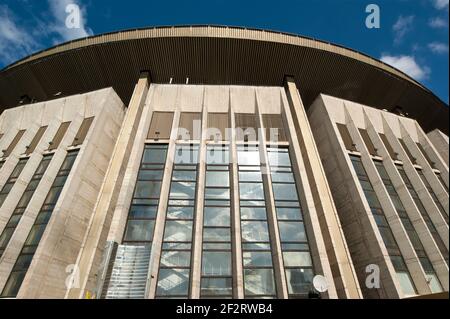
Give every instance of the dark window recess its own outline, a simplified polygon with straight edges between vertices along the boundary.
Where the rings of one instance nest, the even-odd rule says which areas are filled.
[[[348,130],[347,126],[343,124],[337,123],[337,126],[342,139],[347,150],[352,151],[357,151],[356,146],[353,141],[349,131]]]
[[[39,184],[53,156],[54,155],[48,155],[44,156],[34,174],[22,196],[12,214],[9,220],[0,236],[0,257],[1,257],[7,246],[28,205],[31,200],[33,195]]]
[[[20,130],[16,135],[8,147],[8,148],[3,151],[3,157],[8,157],[12,152],[24,134],[25,132],[25,130]]]
[[[418,163],[417,162],[416,158],[412,155],[408,148],[403,140],[403,139],[400,138],[398,139],[403,148],[411,162],[414,164]]]
[[[359,131],[368,150],[369,154],[373,156],[377,156],[378,155],[378,151],[373,144],[367,131],[368,130],[363,129],[359,129]]]
[[[35,149],[39,143],[41,139],[47,128],[47,126],[44,126],[39,128],[31,143],[27,148],[25,153],[28,155],[29,155],[34,152]]]
[[[28,160],[28,158],[22,158],[24,159],[20,159],[10,176],[0,192],[0,207],[2,206],[11,189],[12,189],[15,183],[20,175]]]
[[[421,152],[422,154],[425,158],[429,164],[433,169],[437,167],[435,167],[435,162],[431,160],[431,159],[428,155],[424,148],[423,147],[420,143],[416,143],[416,144]]]
[[[53,139],[49,144],[49,146],[48,150],[54,150],[58,148],[70,124],[70,122],[63,122],[60,126],[54,138]]]
[[[230,126],[229,123],[229,113],[208,113],[208,131],[209,135],[207,138],[211,140],[223,141],[229,139],[228,134],[228,130]]]
[[[287,141],[286,130],[285,132],[283,120],[281,114],[263,114],[262,117],[265,130],[266,139],[269,141],[278,141],[283,142]]]
[[[385,134],[381,133],[379,135],[390,156],[393,160],[398,160],[398,155],[394,150],[390,144]]]
[[[8,279],[0,296],[4,298],[15,298],[17,295],[40,242],[64,186],[71,169],[79,151],[72,151],[67,154],[54,182],[48,193],[43,205],[40,210],[30,231]]]
[[[152,118],[147,138],[148,139],[169,139],[170,137],[172,127],[174,112],[155,112],[152,114]]]
[[[195,112],[184,112],[186,113],[181,113],[178,128],[178,139],[183,140],[199,140],[201,137],[202,128],[201,121],[202,117],[201,113]]]
[[[258,141],[258,129],[259,127],[257,119],[256,114],[250,114],[236,113],[235,116],[236,138],[239,141]]]
[[[77,146],[83,144],[86,137],[88,133],[94,119],[94,117],[90,117],[84,119],[76,135],[72,144],[72,146]]]

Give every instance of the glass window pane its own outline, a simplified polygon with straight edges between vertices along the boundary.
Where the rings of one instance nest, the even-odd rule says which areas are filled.
[[[264,222],[254,221],[242,221],[242,238],[244,242],[268,242],[269,240],[269,236],[267,223],[263,221]]]
[[[204,225],[207,226],[230,226],[230,208],[228,207],[205,207],[204,210]]]
[[[265,207],[241,207],[241,219],[244,220],[266,220],[266,211]]]
[[[262,182],[262,175],[260,171],[252,172],[247,171],[249,172],[239,172],[239,181],[242,182]]]
[[[281,208],[277,207],[276,210],[277,212],[277,216],[279,220],[302,220],[302,216],[300,208]]]
[[[174,170],[173,173],[172,180],[175,181],[196,181],[197,173],[197,171],[193,170],[194,171],[190,171]]]
[[[295,176],[291,173],[272,172],[271,174],[272,178],[272,182],[277,183],[291,183],[295,182],[294,177]]]
[[[132,205],[130,209],[130,213],[129,218],[132,219],[146,219],[155,218],[156,216],[157,210],[157,206],[150,206]]]
[[[297,192],[295,184],[273,184],[274,199],[278,200],[298,200]]]
[[[175,158],[174,160],[175,164],[196,164],[198,161],[198,147],[194,146],[195,147],[187,146],[178,146],[175,153]]]
[[[12,272],[7,282],[1,295],[3,297],[16,297],[17,293],[18,293],[21,286],[26,273],[25,271],[21,271],[19,272]]]
[[[215,165],[222,164],[229,164],[229,153],[228,148],[216,147],[209,147],[207,151],[207,164],[217,164]]]
[[[190,259],[191,257],[190,252],[180,251],[163,251],[161,255],[161,267],[173,268],[182,267],[189,267],[190,265]]]
[[[306,241],[306,237],[304,225],[302,222],[288,222],[280,221],[279,226],[280,238],[282,242],[302,242]]]
[[[157,292],[156,292],[158,296],[169,296],[173,295],[178,296],[188,296],[189,280],[189,269],[159,269],[159,278],[157,286]]]
[[[167,218],[170,219],[192,219],[193,217],[194,211],[194,207],[177,207],[169,206],[167,212]]]
[[[43,225],[34,225],[31,230],[24,245],[27,246],[34,245],[38,245],[43,233],[44,233],[46,225],[45,224]]]
[[[289,294],[307,294],[312,288],[312,283],[314,275],[312,269],[286,269],[286,278],[288,286],[288,290]]]
[[[416,293],[414,286],[408,273],[406,272],[397,272],[397,277],[398,279],[402,290],[406,297],[407,296],[414,296]]]
[[[245,295],[275,295],[275,288],[273,270],[271,269],[244,269],[244,277]]]
[[[240,150],[242,151],[238,151],[238,164],[241,165],[253,165],[257,166],[260,165],[259,151],[255,150],[257,151],[252,150],[246,151]]]
[[[192,221],[173,221],[171,220],[166,222],[164,237],[164,241],[171,242],[190,242],[192,237]]]
[[[285,152],[277,152],[272,151],[268,152],[268,158],[270,166],[291,166],[290,158],[289,157],[289,153]]]
[[[163,172],[162,170],[141,170],[139,171],[138,180],[147,180],[145,181],[154,180],[162,180]]]
[[[205,189],[205,198],[208,199],[229,199],[230,197],[230,189],[228,188],[209,188]]]
[[[264,198],[263,184],[261,183],[240,183],[239,185],[240,197],[242,199],[250,199],[263,200]]]
[[[151,181],[138,181],[136,185],[136,188],[134,197],[143,198],[158,198],[160,194],[161,182]]]
[[[157,149],[153,147],[146,147],[144,152],[143,161],[145,163],[165,163],[166,157],[167,149]]]
[[[229,182],[229,172],[221,171],[207,171],[206,174],[206,186],[215,187],[229,187],[230,183]]]
[[[151,241],[152,239],[154,223],[154,220],[129,220],[127,226],[124,239],[126,241]]]
[[[204,228],[203,233],[203,240],[206,242],[226,242],[230,241],[230,229],[228,228]]]
[[[202,278],[201,283],[201,295],[204,296],[216,296],[231,295],[232,293],[232,279],[230,278]]]
[[[172,182],[171,186],[170,195],[171,198],[193,198],[195,197],[195,193],[196,183],[194,182]]]
[[[271,248],[269,243],[244,243],[242,244],[243,250],[249,250],[247,251],[254,250],[270,250]]]
[[[231,252],[216,252],[206,251],[203,252],[202,265],[202,275],[211,276],[232,276],[231,265]]]
[[[9,240],[11,237],[14,231],[14,228],[5,228],[3,232],[0,237],[0,248],[6,248],[7,243],[8,245]]]
[[[271,252],[253,251],[244,251],[243,254],[243,263],[244,267],[271,267],[272,265],[272,259]]]
[[[309,252],[283,252],[283,256],[284,262],[285,267],[312,267],[312,263],[311,259],[310,254]]]

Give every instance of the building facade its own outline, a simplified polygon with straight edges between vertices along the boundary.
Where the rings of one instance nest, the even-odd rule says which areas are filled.
[[[371,86],[349,86],[352,75],[341,75],[339,89],[330,80],[305,82],[306,99],[298,82],[299,63],[292,60],[291,68],[249,60],[258,50],[251,45],[272,45],[273,52],[288,56],[298,49],[319,53],[348,58],[351,51],[307,39],[261,31],[228,28],[192,27],[175,30],[169,28],[137,30],[130,39],[112,40],[115,35],[87,39],[45,51],[16,63],[0,72],[0,86],[5,85],[5,78],[15,79],[12,90],[0,94],[0,100],[6,108],[0,116],[0,286],[1,298],[180,298],[289,299],[313,297],[350,299],[371,298],[407,298],[448,292],[448,184],[448,123],[431,124],[414,103],[393,106],[394,101],[409,101],[410,95],[394,98],[393,92],[376,95],[394,76],[421,101],[429,101],[435,117],[449,111],[417,83],[382,63],[354,53],[347,68],[371,67],[371,72],[392,73]],[[158,50],[183,45],[192,61],[183,70],[183,55],[178,53],[153,68],[141,51],[123,51],[135,56],[135,62],[122,69],[106,53],[114,46],[155,46]],[[36,69],[46,66],[46,77],[72,62],[72,54],[97,52],[95,67],[85,69],[82,83],[78,71],[63,81],[40,79]],[[239,64],[247,51],[246,69],[236,70],[233,61]],[[137,68],[138,78],[133,80],[126,76],[128,68]],[[207,62],[196,62],[189,49],[203,55]],[[20,74],[32,71],[34,80],[24,81]],[[215,50],[220,46],[228,51],[225,59]],[[148,58],[162,53],[148,51]],[[331,66],[320,72],[334,73]],[[60,92],[49,97],[51,90]]]

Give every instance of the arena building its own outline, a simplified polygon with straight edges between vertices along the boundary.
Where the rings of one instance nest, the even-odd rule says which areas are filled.
[[[178,298],[182,299],[215,298],[253,299],[272,298],[407,298],[448,296],[449,275],[448,260],[449,228],[448,105],[419,83],[398,70],[368,56],[340,46],[290,34],[261,30],[219,26],[182,26],[121,31],[69,42],[24,58],[0,71],[0,298]]]

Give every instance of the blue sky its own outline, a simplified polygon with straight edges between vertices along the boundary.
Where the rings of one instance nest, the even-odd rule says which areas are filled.
[[[0,0],[0,68],[32,53],[66,41],[81,37],[119,30],[164,25],[197,24],[219,24],[262,28],[299,34],[347,46],[394,65],[425,85],[448,104],[449,98],[449,48],[448,43],[449,29],[448,22],[449,0],[265,0],[165,0],[131,0],[123,1],[101,0]],[[67,14],[64,9],[71,3],[76,3],[82,10],[82,23],[79,29],[68,29],[65,25]],[[380,29],[368,29],[365,25],[367,14],[364,9],[372,2],[380,7],[381,21]]]

